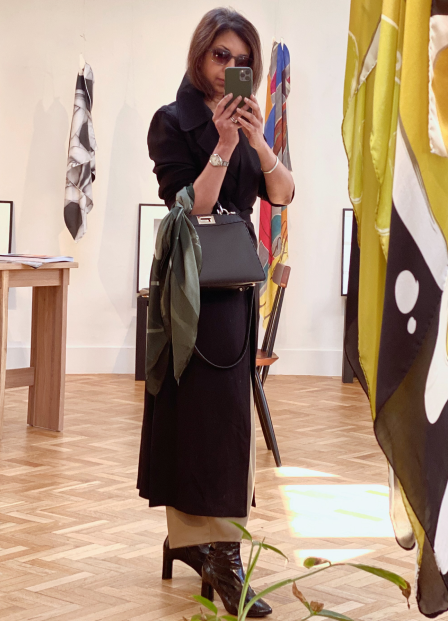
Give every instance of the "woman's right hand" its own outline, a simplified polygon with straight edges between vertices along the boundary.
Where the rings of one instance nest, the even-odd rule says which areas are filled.
[[[242,126],[233,122],[231,118],[235,112],[238,104],[241,100],[241,96],[237,97],[228,108],[225,107],[228,102],[232,100],[233,95],[230,93],[224,97],[223,97],[216,107],[212,118],[214,122],[219,135],[220,136],[219,143],[232,153],[239,141],[239,136],[238,129]]]

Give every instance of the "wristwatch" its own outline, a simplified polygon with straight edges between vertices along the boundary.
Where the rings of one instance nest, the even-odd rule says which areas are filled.
[[[228,161],[224,161],[219,154],[215,153],[210,156],[209,161],[212,166],[217,167],[226,167],[230,166]]]

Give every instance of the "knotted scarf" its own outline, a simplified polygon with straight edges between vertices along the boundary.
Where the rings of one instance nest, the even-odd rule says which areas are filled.
[[[196,340],[200,306],[199,274],[202,266],[202,254],[198,236],[187,216],[192,210],[194,202],[194,191],[191,185],[178,192],[175,203],[160,224],[156,240],[154,257],[151,270],[149,294],[147,333],[146,368],[146,388],[150,394],[155,395],[159,392],[167,371],[171,347],[173,359],[174,376],[178,383],[193,353]]]

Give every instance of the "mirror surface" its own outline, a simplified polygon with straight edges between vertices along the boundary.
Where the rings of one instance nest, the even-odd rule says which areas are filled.
[[[0,201],[0,254],[6,254],[11,252],[11,244],[12,222],[12,202],[6,201]]]

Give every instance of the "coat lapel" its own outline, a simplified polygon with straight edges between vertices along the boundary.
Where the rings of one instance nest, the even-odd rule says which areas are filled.
[[[191,84],[191,83],[186,73],[178,91],[176,99],[180,127],[183,131],[188,132],[195,130],[197,144],[201,147],[208,156],[213,154],[219,139],[219,135],[212,119],[213,114],[204,101],[203,94]],[[240,151],[239,144],[234,151],[230,160],[228,171],[233,177],[238,178],[238,171],[240,163]],[[240,129],[240,143],[242,133]]]
[[[205,105],[203,94],[191,84],[191,83],[186,73],[177,93],[176,100],[180,127],[182,131],[188,132],[208,122],[212,117],[212,111]]]

